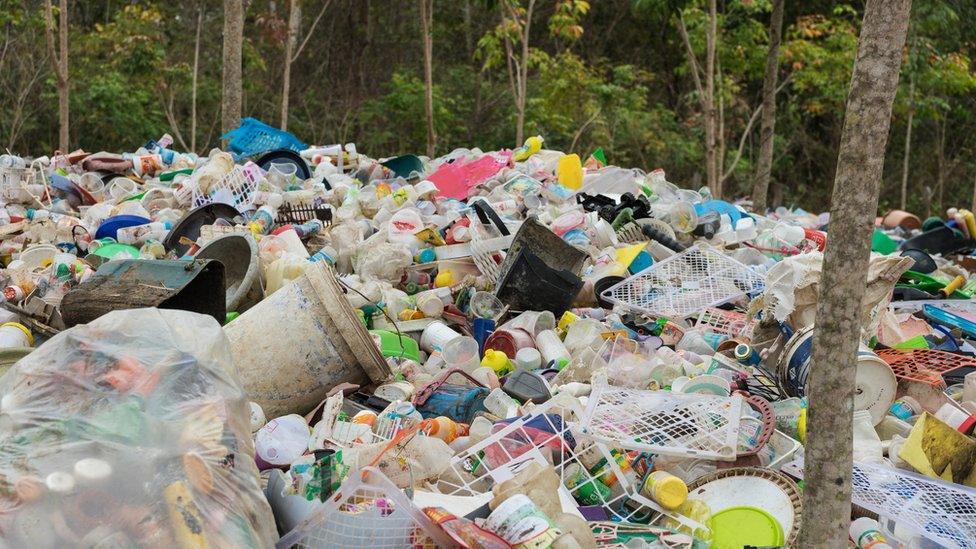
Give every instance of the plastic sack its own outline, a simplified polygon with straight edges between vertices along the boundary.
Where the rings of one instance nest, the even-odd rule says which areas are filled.
[[[278,538],[273,517],[261,489],[250,436],[248,403],[236,375],[226,338],[217,322],[207,316],[176,310],[136,309],[108,313],[92,322],[63,331],[16,364],[0,380],[0,529],[4,544],[13,547],[269,547]]]

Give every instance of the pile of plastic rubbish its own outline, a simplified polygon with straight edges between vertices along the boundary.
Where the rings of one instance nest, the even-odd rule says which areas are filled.
[[[613,167],[599,149],[587,158],[543,148],[540,136],[513,150],[458,149],[434,160],[410,155],[374,160],[348,145],[312,146],[249,118],[206,158],[174,151],[167,135],[127,155],[75,153],[47,158],[0,156],[0,255],[5,263],[0,342],[0,465],[0,537],[38,546],[253,546],[534,548],[795,546],[801,520],[809,370],[823,252],[831,238],[828,216],[781,208],[763,213],[670,183],[663,172]],[[976,304],[976,220],[969,210],[955,208],[926,220],[896,210],[877,220],[862,310],[862,344],[856,363],[852,542],[859,547],[976,547]]]

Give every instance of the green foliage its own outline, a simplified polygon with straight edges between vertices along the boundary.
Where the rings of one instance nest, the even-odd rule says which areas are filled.
[[[704,176],[703,120],[678,22],[684,21],[700,68],[705,59],[706,0],[535,0],[529,43],[526,135],[543,134],[547,146],[587,154],[600,145],[612,163],[649,169],[665,167],[671,180],[688,187],[699,187]],[[91,150],[129,151],[167,131],[189,143],[196,14],[203,13],[197,95],[196,153],[217,145],[221,92],[221,3],[197,0],[69,1],[70,42],[71,138],[73,146]],[[365,153],[380,156],[422,151],[427,148],[418,3],[395,0],[333,0],[292,69],[289,129],[305,141],[322,144],[354,140]],[[891,207],[898,193],[908,112],[914,113],[909,206],[923,209],[922,191],[942,175],[946,205],[968,202],[976,172],[976,72],[973,63],[976,30],[968,23],[976,13],[968,3],[953,1],[916,3],[890,139],[882,207]],[[830,191],[864,2],[788,2],[780,62],[780,83],[772,185],[781,202],[822,210]],[[521,62],[521,41],[529,0],[437,0],[434,4],[434,121],[439,155],[461,146],[491,149],[514,146],[515,106],[509,63]],[[0,147],[35,155],[51,153],[57,142],[57,95],[45,42],[41,0],[0,0]],[[745,132],[743,154],[725,187],[740,196],[750,188],[758,147],[758,123],[747,133],[745,127],[760,101],[772,0],[727,0],[719,3],[717,56],[722,78],[715,84],[722,100],[725,171],[730,167]],[[256,0],[248,3],[244,35],[244,114],[276,125],[279,120],[288,1]],[[308,32],[323,0],[303,0],[300,42]]]

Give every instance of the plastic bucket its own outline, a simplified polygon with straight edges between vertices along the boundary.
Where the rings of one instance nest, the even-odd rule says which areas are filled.
[[[881,421],[894,400],[897,387],[897,380],[889,365],[863,344],[857,354],[854,407],[855,411],[865,410],[870,412],[875,425]],[[813,339],[813,326],[808,326],[796,332],[789,340],[784,351],[779,370],[780,381],[788,396],[799,397],[807,396],[807,384],[811,359]]]
[[[260,273],[257,244],[251,234],[230,234],[216,238],[201,248],[194,257],[200,259],[212,259],[224,264],[226,288],[226,311],[244,312],[260,301],[264,295],[260,282]]]
[[[323,262],[309,264],[302,275],[253,307],[224,328],[239,370],[243,385],[250,398],[263,407],[269,419],[291,413],[305,414],[325,398],[330,389],[344,382],[361,384],[369,380],[380,382],[387,380],[392,373],[366,329],[346,299],[332,269]]]

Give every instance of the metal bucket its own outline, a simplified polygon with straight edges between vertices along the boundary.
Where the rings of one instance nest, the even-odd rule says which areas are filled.
[[[269,419],[292,413],[303,415],[325,398],[330,389],[344,382],[361,384],[369,380],[380,383],[391,377],[392,373],[362,322],[347,301],[332,269],[323,262],[315,262],[306,267],[305,273],[250,309],[224,328],[239,370],[243,386],[251,399],[261,405]]]
[[[854,411],[865,410],[870,412],[875,425],[881,421],[894,400],[897,387],[897,380],[889,365],[868,348],[862,344],[857,353],[854,405]],[[804,397],[808,395],[807,387],[813,344],[813,326],[808,326],[792,334],[785,348],[778,370],[780,384],[789,396]]]

